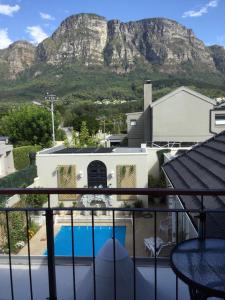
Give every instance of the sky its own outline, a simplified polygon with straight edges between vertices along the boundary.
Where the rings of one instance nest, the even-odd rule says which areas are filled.
[[[0,50],[8,47],[10,43],[19,40],[26,40],[36,45],[53,33],[64,19],[71,15],[81,13],[95,13],[104,17],[108,20],[114,19],[118,19],[124,22],[156,17],[163,17],[175,20],[194,31],[195,35],[207,45],[218,44],[225,47],[225,0],[110,0],[17,0],[0,0]]]

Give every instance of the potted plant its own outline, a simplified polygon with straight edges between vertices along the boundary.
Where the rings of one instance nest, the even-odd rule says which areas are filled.
[[[140,200],[136,200],[134,203],[134,208],[143,208],[143,204],[142,200],[138,199]],[[136,212],[136,215],[142,215],[142,212]]]
[[[59,213],[60,216],[64,216],[65,215],[65,211],[64,210],[60,210]],[[59,208],[64,208],[64,203],[62,202],[59,203]]]
[[[77,201],[73,201],[72,206],[74,208],[78,208],[78,202]],[[76,216],[80,214],[80,211],[76,210],[73,210],[73,215]]]
[[[130,209],[132,206],[128,203],[126,202],[128,201],[124,201],[122,205],[123,208]],[[130,211],[128,210],[124,211],[122,212],[124,212],[124,216],[129,217],[130,215]]]

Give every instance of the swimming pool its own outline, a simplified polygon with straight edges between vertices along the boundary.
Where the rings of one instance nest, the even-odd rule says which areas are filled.
[[[92,226],[74,226],[74,242],[75,256],[92,256]],[[55,256],[72,256],[72,226],[62,226],[57,234],[55,238]],[[113,226],[95,226],[94,229],[95,251],[95,256],[100,249],[108,239],[112,238],[113,234]],[[121,244],[125,246],[126,226],[115,226],[115,237],[119,240]],[[46,255],[47,251],[43,254]]]

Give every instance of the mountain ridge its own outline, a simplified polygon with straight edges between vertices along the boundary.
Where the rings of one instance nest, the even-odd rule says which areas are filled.
[[[94,65],[104,66],[119,74],[128,73],[135,69],[137,65],[146,65],[150,68],[157,68],[158,71],[170,74],[175,74],[179,72],[187,72],[183,65],[188,65],[190,70],[201,70],[217,74],[225,75],[225,48],[218,46],[213,46],[209,47],[205,46],[203,42],[195,36],[192,30],[174,20],[163,18],[147,18],[135,21],[123,22],[115,19],[107,21],[105,17],[94,14],[81,13],[81,14],[73,15],[62,21],[60,25],[51,36],[35,46],[26,41],[16,41],[7,48],[0,51],[0,74],[6,79],[16,79],[19,74],[33,66],[42,63],[52,65],[60,65],[68,63],[78,62],[86,66]]]

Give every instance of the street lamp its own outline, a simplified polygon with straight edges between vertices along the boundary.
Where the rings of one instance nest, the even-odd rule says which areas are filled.
[[[51,109],[52,123],[52,131],[53,147],[55,144],[55,133],[54,118],[54,103],[57,99],[56,95],[52,94],[46,93],[45,100],[49,101],[51,103],[51,107],[50,111]]]

